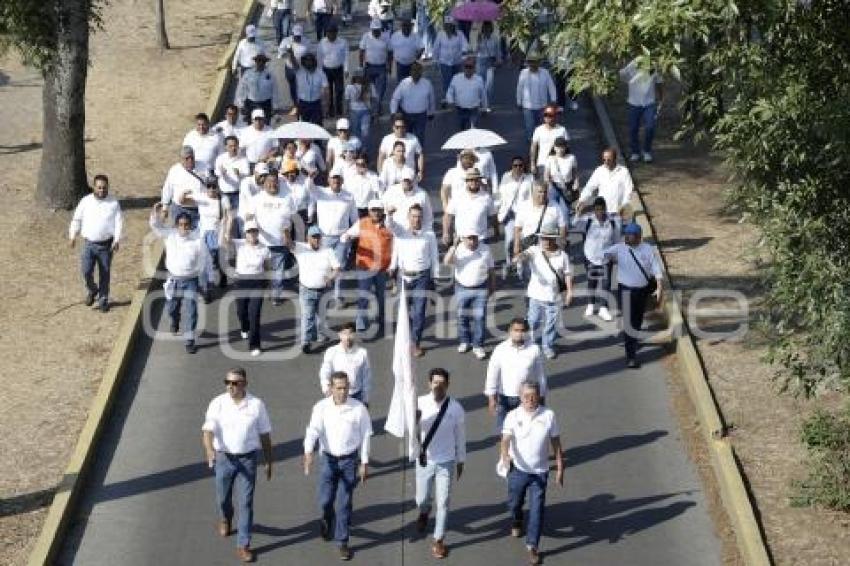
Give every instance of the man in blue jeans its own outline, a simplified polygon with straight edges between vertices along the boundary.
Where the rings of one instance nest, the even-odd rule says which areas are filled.
[[[348,545],[353,501],[353,492],[359,480],[365,484],[367,478],[370,441],[372,431],[371,420],[366,405],[348,396],[349,381],[346,373],[338,371],[331,374],[330,396],[326,397],[314,405],[309,423],[305,432],[303,467],[305,475],[309,475],[317,441],[323,454],[319,483],[319,504],[322,515],[320,522],[320,532],[325,541],[333,537],[338,547],[339,558],[346,561],[351,559],[352,553]]]
[[[243,562],[252,562],[255,557],[250,545],[253,522],[253,497],[255,488],[258,453],[262,447],[266,469],[266,478],[270,481],[272,474],[272,445],[270,437],[271,427],[265,405],[261,400],[247,392],[247,373],[242,367],[236,367],[228,371],[224,380],[226,392],[215,397],[208,406],[202,429],[202,441],[208,467],[214,470],[217,503],[219,511],[218,534],[223,537],[230,536],[234,510],[232,496],[235,487],[237,508],[237,557]]]
[[[457,304],[459,353],[469,352],[471,342],[473,353],[477,359],[482,360],[487,356],[483,347],[485,326],[487,296],[495,290],[494,261],[488,245],[479,242],[479,234],[467,230],[448,250],[444,258],[444,264],[454,266],[455,290],[455,299]]]
[[[540,564],[539,542],[543,528],[543,518],[549,473],[548,445],[551,445],[556,468],[556,482],[563,488],[564,461],[557,420],[553,411],[540,404],[540,385],[533,380],[522,383],[521,396],[521,405],[506,415],[502,430],[499,469],[507,471],[508,489],[508,506],[511,519],[511,536],[521,538],[525,526],[523,508],[527,494],[529,499],[529,509],[525,544],[529,554],[529,563],[534,565]]]
[[[652,145],[654,137],[658,111],[661,105],[663,96],[662,79],[654,69],[647,70],[639,66],[637,57],[619,71],[621,79],[628,84],[628,109],[630,152],[629,161],[637,162],[642,158],[645,163],[653,162]],[[642,149],[640,143],[639,134],[642,123],[644,130],[644,141]]]

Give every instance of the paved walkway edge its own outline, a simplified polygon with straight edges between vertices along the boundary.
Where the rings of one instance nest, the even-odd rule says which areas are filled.
[[[143,268],[142,278],[132,297],[128,311],[120,328],[104,371],[100,386],[89,410],[88,416],[55,494],[38,538],[29,557],[28,566],[48,565],[52,563],[60,547],[86,479],[90,462],[109,417],[125,373],[126,366],[132,355],[138,333],[141,327],[146,298],[157,282],[148,268]],[[218,73],[207,104],[206,113],[212,118],[220,114],[231,78],[230,62],[246,25],[255,17],[260,6],[256,0],[246,0],[239,16],[236,34],[227,47],[217,67]],[[158,269],[162,262],[163,250],[160,241],[151,246],[149,257],[154,258],[153,265]]]
[[[669,341],[674,343],[676,353],[681,362],[682,374],[691,400],[695,407],[702,432],[710,453],[713,472],[719,488],[722,502],[734,530],[739,551],[744,562],[749,566],[768,566],[772,563],[760,524],[756,518],[755,507],[749,495],[717,404],[709,385],[705,369],[682,313],[679,295],[674,292],[663,255],[659,252],[667,293],[663,308],[668,324]],[[619,163],[628,166],[620,147],[604,101],[599,97],[594,95],[591,100],[607,145],[616,149]],[[634,217],[648,235],[657,243],[658,239],[639,188],[635,182],[639,198],[634,207]]]

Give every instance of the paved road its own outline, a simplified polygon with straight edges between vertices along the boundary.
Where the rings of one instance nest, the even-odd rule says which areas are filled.
[[[236,363],[247,366],[251,390],[266,401],[274,427],[276,469],[271,483],[261,479],[256,498],[254,546],[262,563],[276,564],[337,562],[335,547],[318,539],[316,528],[315,477],[304,478],[300,466],[301,439],[311,406],[318,397],[319,355],[287,357],[296,342],[292,307],[266,307],[263,316],[270,335],[267,354],[257,360],[246,357],[245,342],[238,341],[233,308],[227,296],[206,307],[199,354],[185,355],[181,342],[169,338],[161,299],[151,301],[151,319],[164,338],[141,338],[111,421],[95,460],[94,471],[60,558],[62,563],[90,565],[233,564],[235,541],[214,535],[214,486],[200,447],[200,425],[208,400],[222,391],[223,372]],[[662,350],[646,348],[642,370],[624,370],[622,346],[609,334],[579,340],[579,333],[595,330],[581,315],[582,305],[567,309],[560,357],[546,364],[552,390],[547,400],[559,415],[568,463],[565,489],[550,488],[542,549],[548,564],[719,565],[721,549],[709,518],[700,482],[685,452],[670,410]],[[451,564],[521,564],[526,559],[523,542],[506,537],[505,484],[493,471],[497,454],[492,424],[482,393],[485,363],[457,353],[452,336],[435,337],[433,327],[426,334],[427,355],[419,362],[420,372],[439,364],[453,373],[451,393],[467,410],[469,460],[464,477],[454,490],[448,538]],[[431,562],[429,542],[415,537],[412,469],[400,457],[401,443],[380,432],[373,442],[372,479],[356,491],[352,545],[357,563],[375,565],[423,564]],[[520,117],[513,111],[512,98],[516,69],[504,69],[497,75],[497,110],[482,122],[512,141],[495,153],[501,170],[514,153],[525,154]],[[367,342],[378,382],[372,403],[376,430],[382,430],[391,391],[391,338]],[[436,195],[442,173],[453,163],[454,155],[437,148],[454,127],[453,115],[442,112],[428,134],[426,187]],[[584,103],[578,112],[567,114],[568,124],[585,178],[600,148],[591,108]],[[524,314],[520,292],[513,292],[498,306],[496,319],[502,331],[510,317]],[[352,316],[341,312],[328,314],[331,325]],[[499,339],[490,335],[486,346],[491,350]],[[499,289],[508,292],[515,287],[504,282]]]

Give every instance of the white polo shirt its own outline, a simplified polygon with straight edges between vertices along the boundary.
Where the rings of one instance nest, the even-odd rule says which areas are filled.
[[[315,211],[318,225],[324,236],[341,236],[349,227],[357,222],[359,218],[353,195],[349,192],[343,189],[336,193],[328,187],[317,186],[313,185],[310,190],[310,212]]]
[[[249,165],[247,159],[239,155],[232,157],[227,152],[223,152],[216,157],[214,165],[214,169],[215,173],[218,178],[218,184],[221,192],[227,194],[238,193],[240,184],[242,179],[249,174]]]
[[[405,162],[408,167],[415,170],[416,166],[416,155],[422,153],[422,147],[417,137],[413,134],[408,132],[404,138],[400,138],[394,133],[387,134],[382,140],[379,147],[379,151],[389,158],[392,153],[393,147],[396,141],[400,141],[404,143],[405,147]]]
[[[546,396],[547,382],[545,374],[542,354],[539,346],[531,343],[524,343],[519,346],[514,345],[510,338],[500,343],[492,352],[488,365],[485,383],[484,394],[488,396],[499,394],[511,397],[519,397],[522,382],[526,380],[533,380],[540,384],[541,396]]]
[[[486,238],[489,232],[489,219],[497,213],[492,197],[487,193],[480,189],[476,195],[465,189],[461,193],[453,194],[446,208],[446,213],[455,217],[455,230],[457,234],[464,234],[470,232],[477,233],[481,239]]]
[[[536,165],[540,166],[544,166],[554,146],[554,143],[557,138],[562,137],[566,140],[570,139],[568,132],[563,126],[559,124],[550,128],[545,124],[541,124],[535,128],[532,137],[532,143],[536,142],[538,146],[537,160]]]
[[[536,206],[532,200],[530,198],[518,206],[515,222],[515,228],[521,228],[521,237],[524,238],[535,234],[539,232],[547,232],[561,229],[565,227],[567,223],[562,211],[561,207],[550,204],[546,206],[544,211],[544,205]],[[543,218],[541,223],[541,214]]]
[[[449,462],[464,463],[466,458],[465,413],[459,402],[451,398],[447,398],[442,401],[449,403],[442,420],[435,432],[426,450],[427,459],[429,463],[444,464]],[[420,441],[424,441],[435,421],[442,404],[435,401],[432,394],[417,397],[417,407],[420,412]]]
[[[367,350],[359,345],[354,344],[351,349],[345,350],[341,344],[336,344],[326,350],[319,372],[320,387],[323,394],[328,395],[330,391],[331,373],[339,371],[345,372],[349,379],[349,395],[363,391],[363,402],[368,403],[372,382],[372,373]]]
[[[294,252],[299,269],[299,284],[312,289],[324,289],[327,285],[326,279],[330,276],[333,269],[338,269],[340,265],[332,248],[322,247],[315,251],[309,244],[302,242],[295,242]]]
[[[185,135],[182,145],[192,147],[194,151],[195,163],[195,169],[206,174],[214,168],[216,158],[220,152],[223,138],[216,132],[212,128],[205,136],[193,129]]]
[[[267,247],[260,243],[253,245],[247,243],[245,239],[233,239],[232,242],[236,251],[236,256],[235,269],[238,276],[247,278],[256,277],[264,274],[265,270],[265,261],[270,258],[270,253]]]
[[[248,161],[252,163],[258,162],[278,145],[277,140],[271,136],[271,127],[265,125],[262,130],[257,130],[253,125],[249,125],[239,131],[240,146],[244,149],[245,155]]]
[[[213,448],[217,451],[240,455],[253,452],[261,448],[260,435],[271,433],[271,427],[268,415],[264,404],[261,400],[246,391],[245,397],[237,403],[231,397],[229,393],[224,393],[214,398],[209,404],[202,427],[202,431],[211,432],[213,436]]]
[[[376,39],[371,32],[365,32],[362,37],[359,44],[359,49],[365,52],[364,58],[365,64],[372,65],[385,65],[387,62],[389,49],[389,45],[383,34]]]
[[[314,404],[310,420],[305,432],[304,449],[305,454],[310,454],[314,452],[317,440],[322,451],[338,457],[349,455],[358,450],[361,463],[367,464],[369,460],[370,439],[372,432],[371,419],[364,404],[349,397],[344,404],[336,405],[332,397],[327,397]]]
[[[551,303],[557,300],[560,294],[555,273],[559,274],[561,278],[569,277],[571,272],[570,267],[569,257],[564,251],[559,249],[554,255],[544,256],[542,248],[538,245],[534,245],[527,250],[530,269],[530,277],[526,295],[531,299]],[[553,269],[550,269],[546,261],[547,257]]]
[[[225,198],[211,198],[205,194],[199,194],[194,197],[199,213],[199,230],[202,234],[208,231],[218,232],[220,228],[225,212],[230,209],[230,201]]]
[[[511,437],[509,452],[514,466],[520,471],[530,474],[542,474],[549,471],[549,451],[552,439],[560,436],[556,417],[552,410],[540,405],[534,412],[530,413],[521,405],[508,413],[503,424],[502,433]]]
[[[389,219],[388,226],[394,234],[391,262],[388,270],[392,271],[397,268],[403,272],[419,272],[430,270],[433,278],[439,276],[439,259],[437,241],[433,232],[420,230],[415,232],[401,226]]]
[[[408,213],[410,208],[413,204],[419,204],[422,208],[422,225],[423,229],[429,231],[433,230],[434,216],[430,198],[426,191],[417,186],[410,192],[405,192],[399,183],[390,187],[383,195],[383,201],[386,207],[392,207],[396,208],[391,217],[399,225],[409,229]]]
[[[455,268],[454,273],[456,282],[465,287],[478,287],[487,283],[491,271],[495,265],[489,246],[483,243],[479,243],[475,250],[470,250],[464,241],[456,246],[455,255]]]
[[[191,196],[198,194],[204,189],[203,184],[198,174],[187,170],[181,163],[177,163],[170,168],[162,187],[162,191],[161,202],[166,205],[174,201],[178,201],[182,195],[187,194]]]
[[[266,190],[262,190],[253,197],[250,203],[250,212],[254,214],[259,228],[259,242],[266,246],[283,246],[283,231],[292,228],[292,217],[297,211],[290,195],[280,191],[276,195],[269,194]]]
[[[349,49],[348,42],[344,39],[338,37],[333,43],[326,37],[319,42],[317,50],[317,60],[320,67],[335,69],[342,67],[344,72],[348,72],[348,55]]]

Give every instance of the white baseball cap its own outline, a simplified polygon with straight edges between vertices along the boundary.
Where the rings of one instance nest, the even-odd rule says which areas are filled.
[[[401,179],[404,180],[411,180],[411,181],[415,179],[415,175],[413,169],[409,167],[405,167],[402,171],[401,175]]]
[[[244,223],[244,231],[246,232],[252,230],[259,230],[259,228],[258,223],[254,220],[249,220]]]
[[[384,203],[379,199],[371,199],[368,203],[368,209],[379,209],[384,210]]]
[[[257,29],[255,25],[252,24],[248,24],[245,29],[245,33],[246,37],[252,38],[256,37],[257,33]]]
[[[264,175],[269,173],[268,165],[264,162],[260,162],[255,165],[254,170],[254,174],[257,175]]]
[[[337,120],[336,125],[336,129],[338,130],[342,129],[343,130],[347,130],[350,128],[350,124],[348,119],[344,118],[341,118]]]
[[[251,113],[251,119],[253,120],[257,118],[261,118],[265,119],[265,115],[264,111],[260,108],[255,108]]]
[[[303,26],[300,24],[295,24],[292,28],[292,35],[295,36],[299,36],[303,35]]]
[[[381,30],[383,27],[381,21],[378,19],[372,19],[370,25],[370,29],[373,30]]]

